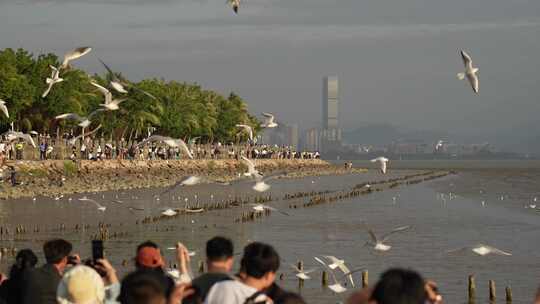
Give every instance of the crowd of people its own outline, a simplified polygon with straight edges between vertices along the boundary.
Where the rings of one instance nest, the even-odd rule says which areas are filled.
[[[273,247],[265,243],[255,242],[249,244],[244,248],[238,272],[233,273],[235,256],[232,240],[218,236],[209,240],[206,245],[206,272],[195,278],[191,272],[189,251],[179,242],[176,247],[176,264],[174,268],[166,268],[166,263],[157,244],[149,241],[140,244],[136,249],[134,261],[135,269],[120,280],[115,269],[107,259],[101,259],[82,261],[79,255],[73,253],[71,243],[61,239],[47,241],[43,247],[45,264],[38,267],[38,258],[29,248],[19,251],[8,276],[0,275],[0,304],[20,303],[25,304],[117,304],[177,304],[181,303],[230,304],[302,304],[306,302],[299,294],[285,290],[276,283],[276,277],[281,263],[280,256]],[[434,282],[424,280],[416,271],[395,268],[385,271],[373,288],[367,288],[353,292],[347,299],[347,304],[411,304],[442,303],[442,299]],[[540,304],[540,294],[535,303]]]
[[[87,137],[84,143],[77,142],[77,144],[72,143],[68,137],[58,140],[49,136],[35,136],[36,149],[23,140],[0,142],[0,153],[2,158],[9,160],[15,160],[30,159],[34,160],[59,159],[64,159],[68,158],[73,160],[80,159],[96,160],[113,159],[135,159],[139,160],[170,159],[179,159],[186,158],[186,155],[182,155],[180,148],[170,147],[161,143],[153,143],[138,145],[138,142],[121,140],[117,142]],[[319,152],[297,151],[294,147],[271,145],[236,145],[232,143],[224,144],[218,142],[214,144],[200,144],[192,143],[188,145],[194,158],[199,159],[230,159],[237,158],[241,155],[246,155],[251,158],[296,159],[311,159],[320,158]]]

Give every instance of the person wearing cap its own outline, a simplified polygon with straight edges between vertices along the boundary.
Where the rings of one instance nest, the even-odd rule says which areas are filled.
[[[57,287],[57,300],[59,304],[114,304],[120,293],[120,285],[114,269],[106,259],[99,259],[94,267],[104,274],[103,278],[99,275],[97,271],[85,265],[78,265],[66,271]]]
[[[175,285],[175,280],[165,272],[165,262],[162,256],[159,248],[157,244],[150,241],[148,241],[141,244],[137,247],[137,254],[135,260],[135,265],[137,270],[151,270],[156,272],[161,275],[165,287],[166,285],[167,297],[171,294]],[[177,277],[179,283],[189,283],[191,280],[189,276],[188,266],[189,260],[189,255],[186,248],[179,242],[177,245],[177,259],[180,266]]]

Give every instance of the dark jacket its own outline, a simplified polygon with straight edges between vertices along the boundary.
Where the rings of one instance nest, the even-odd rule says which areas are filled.
[[[16,274],[11,273],[11,277],[0,286],[0,304],[4,303],[11,304],[17,304],[21,303],[23,294],[23,285],[25,278],[32,269],[27,269],[23,271]]]
[[[219,282],[235,279],[226,273],[212,272],[209,273],[205,273],[191,281],[191,284],[195,290],[195,294],[185,299],[184,299],[183,303],[188,304],[192,304],[203,303],[207,296],[212,286]]]
[[[57,304],[56,297],[57,287],[61,279],[61,276],[53,264],[46,264],[42,267],[33,269],[25,276],[23,284],[23,304]]]

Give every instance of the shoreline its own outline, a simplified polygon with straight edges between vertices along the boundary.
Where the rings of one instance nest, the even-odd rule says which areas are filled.
[[[97,192],[143,188],[165,187],[173,184],[189,175],[200,175],[215,180],[224,181],[230,181],[238,177],[238,174],[245,171],[245,166],[239,161],[232,159],[205,160],[113,160],[93,161],[85,160],[76,162],[60,160],[34,161],[22,161],[11,164],[15,167],[17,174],[17,182],[22,183],[14,187],[6,180],[1,184],[0,199],[5,200],[41,196],[51,197],[76,193]],[[287,171],[287,178],[295,178],[307,176],[334,175],[365,172],[365,169],[355,169],[346,170],[343,166],[331,164],[323,160],[317,159],[255,159],[254,162],[259,170],[266,173],[274,171]],[[9,175],[7,169],[4,174]]]

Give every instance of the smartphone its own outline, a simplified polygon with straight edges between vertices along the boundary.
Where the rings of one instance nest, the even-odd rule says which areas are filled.
[[[103,250],[104,252],[103,241],[101,240],[92,240],[92,258],[94,263],[98,262],[96,261],[104,258],[104,255]]]

